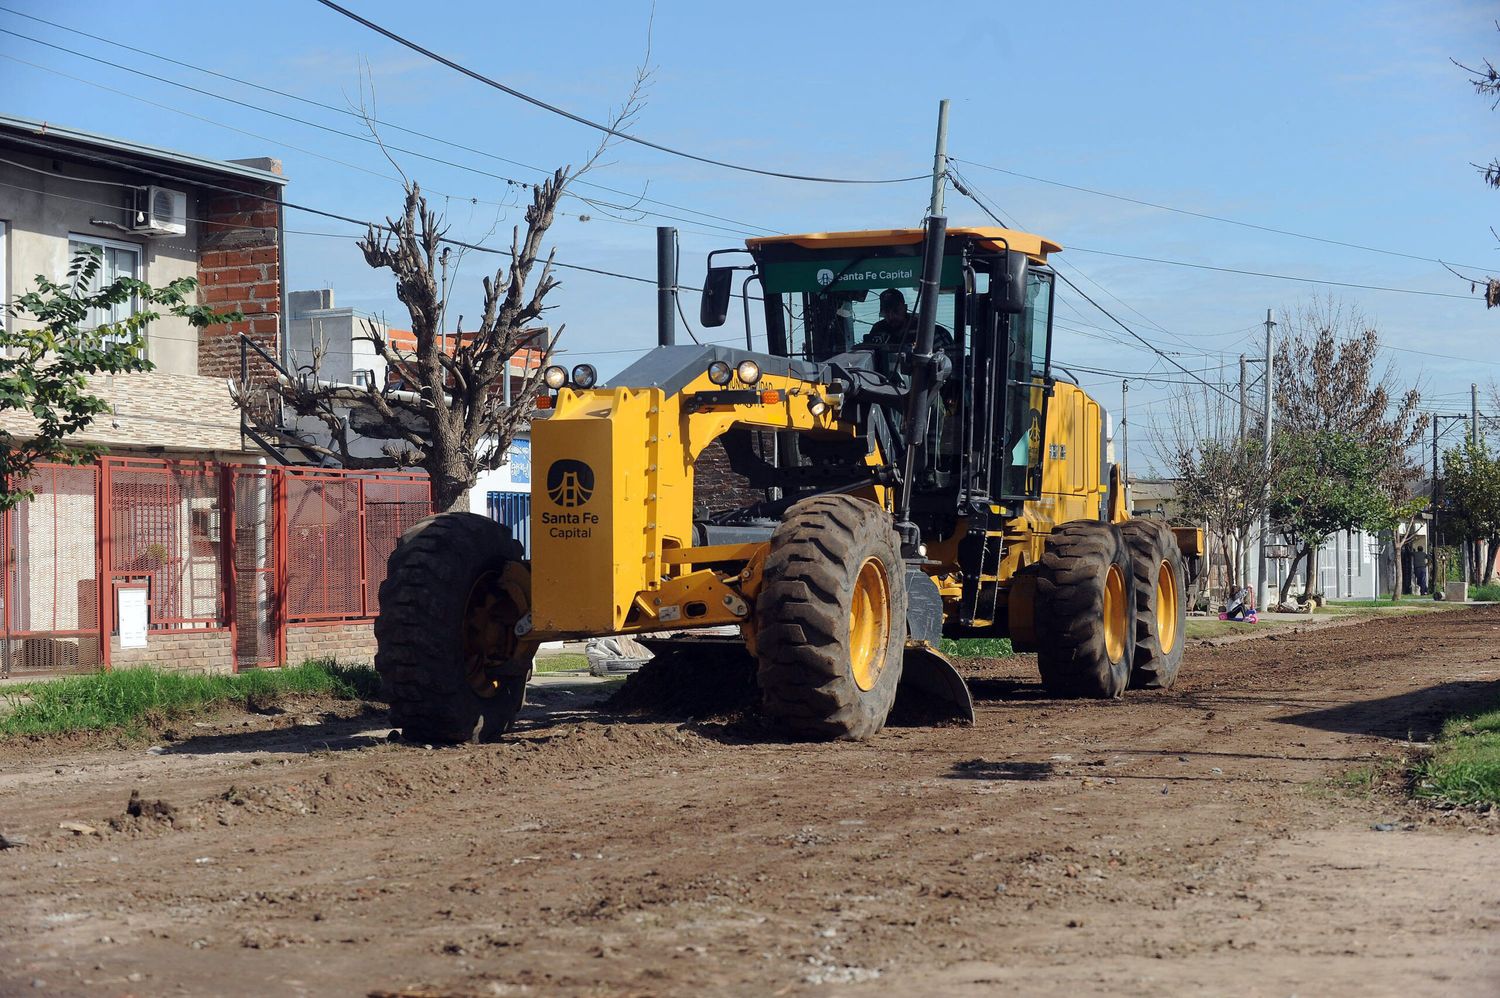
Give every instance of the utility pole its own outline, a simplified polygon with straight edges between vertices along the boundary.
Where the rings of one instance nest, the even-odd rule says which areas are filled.
[[[1479,431],[1478,394],[1477,383],[1471,383],[1471,425],[1470,440],[1471,446],[1478,447]]]
[[[944,192],[947,170],[946,143],[949,99],[940,100],[931,197],[928,216],[941,216],[944,211]]]
[[[1239,383],[1240,417],[1239,437],[1243,441],[1246,437],[1248,426],[1247,381],[1247,357],[1242,353],[1239,357]]]
[[[1129,510],[1129,493],[1128,434],[1128,380],[1122,379],[1122,399],[1120,427],[1122,440],[1121,471],[1122,486],[1126,508]]]
[[[1466,538],[1462,545],[1462,574],[1466,594],[1472,570],[1476,575],[1478,568],[1477,563],[1471,563],[1471,546],[1474,562],[1477,562],[1478,550],[1478,541],[1474,538]],[[1471,383],[1471,409],[1469,421],[1469,443],[1471,448],[1477,448],[1478,440],[1478,400],[1477,383]]]
[[[1438,492],[1439,458],[1439,417],[1435,416],[1432,421],[1432,471],[1430,485],[1430,519],[1427,543],[1430,564],[1429,569],[1429,594],[1435,597],[1438,590],[1438,539],[1439,517]]]
[[[1273,331],[1276,325],[1272,318],[1272,310],[1268,308],[1265,321],[1264,390],[1262,443],[1263,447],[1262,463],[1263,471],[1268,477],[1271,457],[1272,423],[1274,416],[1274,382]],[[1256,606],[1263,609],[1262,602],[1267,581],[1267,564],[1266,547],[1269,537],[1269,516],[1268,509],[1263,508],[1260,527],[1257,584],[1258,588]],[[1266,494],[1262,500],[1269,500],[1269,482],[1266,483]]]

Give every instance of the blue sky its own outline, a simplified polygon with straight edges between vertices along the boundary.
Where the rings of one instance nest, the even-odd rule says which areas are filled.
[[[1500,193],[1484,188],[1471,165],[1500,154],[1500,118],[1449,61],[1500,57],[1494,3],[1080,3],[968,5],[761,3],[751,7],[659,0],[651,33],[653,78],[635,133],[664,144],[764,168],[838,176],[904,176],[930,170],[937,99],[952,99],[949,150],[968,179],[1018,225],[1063,243],[1060,268],[1139,333],[1212,382],[1236,380],[1239,352],[1257,353],[1263,316],[1331,292],[1375,321],[1399,375],[1448,412],[1467,407],[1468,384],[1500,377],[1500,318],[1474,299],[1335,288],[1124,259],[1098,251],[1325,280],[1465,296],[1468,288],[1437,265],[1176,214],[988,170],[976,164],[1314,236],[1499,270]],[[265,0],[247,8],[167,0],[125,7],[68,0],[0,0],[2,6],[336,106],[359,98],[361,64],[367,62],[381,119],[540,168],[581,161],[596,142],[595,134],[428,62],[310,0]],[[364,219],[400,209],[394,169],[369,144],[171,87],[169,79],[354,133],[357,120],[257,92],[0,11],[0,27],[146,71],[151,80],[7,35],[1,45],[0,93],[9,112],[225,159],[274,154],[284,160],[289,200]],[[650,3],[513,4],[453,2],[416,7],[386,0],[347,0],[360,13],[503,82],[595,119],[623,100],[645,51]],[[732,172],[623,145],[588,180],[734,220],[729,223],[649,204],[642,207],[682,216],[683,283],[701,281],[704,254],[763,230],[804,231],[918,225],[926,205],[928,184],[862,187],[807,184]],[[654,287],[569,271],[552,299],[570,360],[594,359],[606,375],[654,343]],[[387,131],[384,137],[474,170],[396,156],[446,210],[455,238],[503,244],[518,215],[515,190],[484,172],[534,181],[538,172]],[[301,233],[354,233],[348,225],[289,211],[288,282],[292,290],[333,286],[341,303],[403,319],[387,273],[370,271],[349,240]],[[551,234],[563,261],[653,277],[655,217],[618,220],[575,200]],[[1055,355],[1080,366],[1180,379],[1185,377],[1071,293],[1060,310]],[[1151,419],[1180,385],[1132,382],[1132,467],[1143,472],[1156,458]],[[455,311],[474,315],[484,258],[470,254],[459,272]],[[1119,377],[1079,374],[1109,407],[1119,404]],[[981,224],[981,211],[950,189],[950,224]]]

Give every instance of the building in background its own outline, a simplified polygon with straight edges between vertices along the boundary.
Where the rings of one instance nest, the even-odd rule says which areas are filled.
[[[264,453],[245,444],[226,380],[241,373],[241,335],[273,357],[282,357],[282,192],[287,182],[275,160],[221,161],[0,114],[0,293],[7,303],[43,274],[61,281],[76,253],[91,247],[102,255],[101,283],[126,275],[159,287],[186,276],[198,279],[200,303],[245,315],[244,321],[197,331],[184,319],[167,315],[146,327],[143,348],[155,371],[97,377],[90,387],[113,407],[76,439],[105,446],[108,455],[92,466],[42,466],[26,484],[36,495],[0,517],[5,572],[0,577],[0,679],[136,664],[221,672],[319,657],[368,660],[384,560],[403,529],[431,511],[430,487],[423,476],[273,468]],[[0,428],[23,438],[34,430],[26,414],[4,412]]]
[[[164,316],[145,330],[144,347],[155,371],[102,378],[91,388],[113,405],[114,419],[99,418],[79,440],[107,445],[112,452],[234,460],[253,459],[241,443],[238,416],[224,383],[239,370],[238,336],[243,332],[272,353],[279,349],[282,258],[282,191],[287,182],[277,160],[219,161],[0,114],[0,293],[7,302],[29,289],[38,273],[61,280],[75,254],[91,248],[102,253],[101,283],[126,275],[159,287],[186,276],[199,280],[199,300],[221,311],[241,311],[243,322],[196,331],[184,317]],[[3,428],[24,433],[25,420],[8,413]],[[133,311],[138,302],[116,307]]]

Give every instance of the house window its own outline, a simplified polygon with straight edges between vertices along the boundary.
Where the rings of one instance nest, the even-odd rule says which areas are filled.
[[[87,290],[96,291],[123,277],[140,279],[141,269],[141,249],[138,245],[99,238],[94,236],[69,235],[69,266],[80,253],[96,251],[100,254],[101,264]],[[94,325],[119,322],[136,313],[139,308],[139,300],[133,295],[129,299],[107,308],[92,309],[88,320]]]

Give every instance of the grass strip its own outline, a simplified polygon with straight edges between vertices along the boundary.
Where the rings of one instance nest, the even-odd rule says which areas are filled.
[[[379,679],[372,667],[360,665],[342,665],[332,661],[310,661],[298,666],[221,675],[206,675],[164,671],[147,666],[14,685],[0,690],[5,709],[0,711],[0,737],[108,730],[137,731],[149,720],[158,722],[177,719],[203,708],[256,696],[319,694],[342,699],[372,699],[378,696]]]
[[[1488,602],[1500,602],[1500,582],[1486,585],[1474,585],[1469,587],[1469,598],[1472,600]]]
[[[998,658],[1009,657],[1015,653],[1009,638],[980,638],[948,639],[942,639],[940,651],[945,655],[956,658]]]
[[[534,661],[534,673],[539,674],[545,674],[561,672],[587,671],[590,667],[587,657],[582,654],[565,652],[538,655]]]
[[[1444,725],[1432,755],[1417,767],[1415,788],[1416,796],[1441,799],[1460,805],[1500,804],[1500,704],[1489,710],[1450,719]]]

